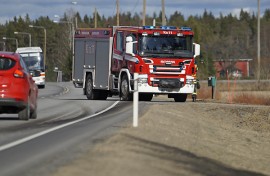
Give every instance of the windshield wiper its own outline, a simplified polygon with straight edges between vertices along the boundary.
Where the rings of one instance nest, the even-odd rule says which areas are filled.
[[[145,54],[141,56],[146,57],[158,58],[162,56],[155,54],[154,54]]]
[[[159,51],[158,54],[172,54],[173,56],[174,52],[171,50],[161,50],[163,51]]]
[[[192,52],[185,50],[175,50],[174,53],[175,56],[185,57],[192,58],[193,56]]]

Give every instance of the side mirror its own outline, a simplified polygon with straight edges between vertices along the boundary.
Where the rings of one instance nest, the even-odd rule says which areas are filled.
[[[127,36],[126,39],[126,53],[134,55],[133,48],[134,43],[137,43],[137,41],[133,41],[133,38],[131,36]]]
[[[194,59],[195,57],[200,55],[200,45],[199,44],[193,43],[194,49]]]
[[[133,54],[133,40],[131,36],[127,36],[129,37],[126,37],[126,53],[131,54]]]

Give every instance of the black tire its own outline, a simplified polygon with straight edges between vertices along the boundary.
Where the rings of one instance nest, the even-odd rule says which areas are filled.
[[[174,96],[175,103],[176,102],[185,102],[187,98],[187,94],[178,94]]]
[[[45,87],[45,85],[38,85],[39,90],[40,89],[44,89]]]
[[[139,96],[139,100],[142,101],[151,101],[153,97],[153,94],[151,93],[140,93]]]
[[[28,96],[28,101],[26,107],[18,113],[18,116],[20,120],[29,120],[30,116],[30,109],[29,98]]]
[[[131,101],[132,99],[132,95],[129,90],[129,83],[127,75],[126,74],[122,77],[121,81],[120,92],[120,99],[124,101]]]
[[[35,106],[35,110],[34,108],[30,113],[30,119],[36,119],[37,117],[37,106]]]
[[[85,92],[87,99],[92,100],[96,100],[98,97],[98,92],[95,92],[93,89],[93,82],[91,74],[88,74],[86,78],[86,83]]]

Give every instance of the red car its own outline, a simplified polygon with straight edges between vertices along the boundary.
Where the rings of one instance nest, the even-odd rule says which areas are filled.
[[[19,54],[11,52],[6,52],[0,51],[0,114],[5,113],[9,114],[13,114],[18,113],[18,117],[22,120],[35,119],[37,118],[37,104],[38,88],[32,78],[23,60]]]

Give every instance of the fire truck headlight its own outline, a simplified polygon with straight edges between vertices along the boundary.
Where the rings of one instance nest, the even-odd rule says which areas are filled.
[[[193,84],[193,79],[186,79],[186,84]]]
[[[142,84],[147,83],[147,78],[139,78],[138,81],[138,83]]]

